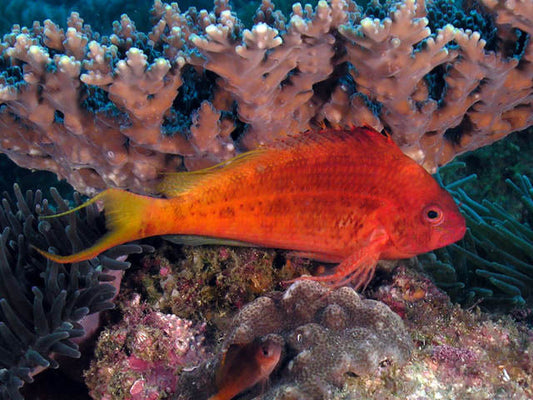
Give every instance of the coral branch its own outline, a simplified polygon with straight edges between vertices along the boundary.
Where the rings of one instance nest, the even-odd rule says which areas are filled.
[[[34,24],[31,29],[14,26],[0,45],[0,122],[3,132],[0,149],[21,166],[51,170],[88,195],[109,186],[151,194],[161,174],[181,168],[196,168],[225,160],[244,150],[327,123],[342,127],[366,124],[389,131],[402,150],[431,172],[453,159],[456,155],[486,145],[533,124],[533,28],[531,2],[523,0],[484,0],[468,10],[440,1],[405,0],[392,3],[371,2],[364,10],[352,0],[320,0],[315,8],[294,3],[289,20],[267,0],[263,0],[256,13],[254,26],[246,28],[226,0],[217,1],[212,11],[192,9],[182,12],[177,5],[155,0],[152,11],[154,26],[147,34],[138,31],[133,21],[124,14],[113,26],[113,33],[107,37],[91,30],[78,13],[72,13],[64,30],[50,20]]]

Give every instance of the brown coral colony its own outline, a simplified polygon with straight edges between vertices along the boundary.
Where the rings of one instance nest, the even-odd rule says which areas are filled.
[[[274,9],[272,2],[264,0],[257,11],[253,28],[245,29],[226,0],[217,1],[213,12],[191,8],[183,13],[176,3],[169,4],[156,0],[152,12],[156,22],[149,34],[136,31],[135,24],[124,14],[110,36],[101,36],[90,28],[76,12],[71,14],[65,31],[49,19],[30,28],[16,26],[4,37],[0,50],[5,65],[23,69],[19,76],[4,73],[0,79],[0,120],[3,126],[0,150],[23,167],[53,171],[83,193],[92,194],[106,187],[119,187],[142,193],[152,193],[160,174],[184,166],[191,170],[221,161],[289,133],[298,133],[325,122],[343,127],[369,125],[377,129],[387,128],[405,153],[432,172],[458,154],[480,147],[532,125],[533,42],[525,42],[521,58],[507,56],[509,49],[487,50],[479,33],[448,25],[432,33],[425,1],[406,0],[389,7],[389,15],[383,19],[362,17],[360,7],[352,0],[319,1],[315,10],[295,3],[290,20]],[[508,35],[510,26],[532,35],[531,3],[483,0],[486,12],[493,14],[502,34]],[[425,77],[438,70],[447,71],[441,78],[446,88],[436,99]],[[193,81],[203,81],[205,94],[191,101],[180,92]]]

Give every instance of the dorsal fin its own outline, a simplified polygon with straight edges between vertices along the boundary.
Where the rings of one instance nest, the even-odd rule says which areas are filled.
[[[315,146],[322,149],[327,150],[334,148],[339,145],[370,146],[374,148],[395,148],[400,151],[398,147],[389,134],[383,134],[368,125],[360,127],[353,127],[346,129],[329,128],[318,130],[310,130],[298,135],[288,136],[273,143],[268,148],[281,149],[297,149],[303,146]]]
[[[262,154],[265,152],[266,148],[261,148],[243,153],[233,158],[210,167],[195,171],[189,171],[165,174],[165,175],[162,181],[158,186],[158,191],[162,194],[169,198],[178,196],[198,185],[202,183],[203,180],[214,175],[223,169],[225,170],[237,167]]]
[[[196,171],[172,173],[166,174],[158,188],[159,192],[169,198],[178,196],[205,182],[209,178],[223,170],[227,173],[228,169],[238,167],[272,150],[292,150],[297,152],[303,148],[324,151],[338,150],[345,151],[338,146],[368,146],[370,150],[383,149],[387,151],[396,151],[401,152],[390,136],[382,134],[369,126],[353,127],[349,129],[336,129],[330,128],[319,130],[310,130],[294,136],[290,135],[254,150],[239,155],[229,160],[201,170]]]

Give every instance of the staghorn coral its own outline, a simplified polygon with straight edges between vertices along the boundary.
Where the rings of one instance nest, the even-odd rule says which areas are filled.
[[[32,382],[32,375],[43,369],[59,367],[53,356],[80,357],[76,342],[86,333],[83,326],[83,317],[114,307],[111,301],[116,291],[115,287],[107,282],[114,278],[103,272],[102,268],[121,270],[129,267],[128,263],[113,259],[117,256],[141,251],[142,247],[135,245],[121,246],[94,260],[73,264],[67,267],[45,260],[31,249],[31,245],[54,250],[69,250],[82,247],[100,235],[104,228],[95,207],[91,207],[80,215],[53,219],[39,222],[37,217],[55,213],[39,191],[27,191],[24,196],[16,184],[13,197],[4,192],[0,214],[0,399],[23,399],[17,390],[26,382]],[[68,203],[52,188],[51,193],[60,211],[68,209]],[[75,203],[81,204],[81,197],[75,193]]]
[[[512,215],[500,204],[486,200],[479,202],[473,199],[459,186],[470,180],[475,179],[475,174],[446,185],[459,202],[466,219],[468,229],[464,239],[457,243],[419,257],[435,278],[438,286],[450,293],[454,299],[466,304],[480,303],[484,308],[506,310],[518,307],[530,306],[533,298],[532,288],[533,282],[533,188],[527,176],[520,174],[514,182],[507,178],[506,182],[521,201],[520,213],[522,218]]]
[[[332,291],[313,281],[299,281],[290,286],[284,293],[277,292],[259,298],[245,306],[234,318],[233,328],[226,337],[221,354],[234,344],[240,345],[251,343],[259,338],[270,338],[284,344],[282,360],[271,378],[272,388],[261,398],[272,399],[319,399],[330,398],[334,389],[342,387],[348,375],[366,376],[374,374],[390,365],[402,365],[406,363],[412,350],[412,343],[400,318],[381,302],[361,299],[353,289],[345,287]],[[214,373],[219,360],[205,364],[192,371],[182,373],[176,398],[183,399],[206,397],[217,389],[213,388]]]
[[[128,188],[137,192],[152,192],[161,173],[183,167],[193,169],[229,158],[239,151],[326,123],[343,126],[367,124],[387,128],[403,150],[430,171],[448,162],[456,155],[485,145],[532,124],[533,40],[530,4],[526,1],[485,0],[470,12],[477,18],[460,17],[443,26],[427,18],[447,19],[450,14],[466,14],[462,9],[439,16],[431,2],[408,0],[380,5],[374,1],[364,12],[353,0],[319,1],[315,9],[295,3],[289,20],[267,0],[262,0],[251,28],[246,29],[225,0],[216,0],[213,12],[192,8],[183,13],[176,3],[168,4],[155,0],[152,13],[155,24],[149,34],[138,32],[132,20],[125,15],[113,25],[113,34],[104,37],[90,29],[76,12],[70,15],[66,30],[48,20],[29,29],[15,26],[0,45],[0,122],[3,130],[0,149],[21,166],[50,170],[67,179],[76,189],[88,194],[109,186]],[[469,30],[478,26],[481,32]]]

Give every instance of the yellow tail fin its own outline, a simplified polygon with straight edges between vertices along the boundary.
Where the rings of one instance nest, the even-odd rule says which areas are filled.
[[[146,225],[147,219],[154,210],[154,205],[165,200],[138,195],[133,193],[118,189],[107,189],[85,203],[68,211],[62,213],[44,217],[42,218],[52,218],[66,215],[79,210],[97,201],[103,201],[108,232],[92,246],[75,254],[64,256],[53,254],[34,247],[34,249],[47,258],[58,263],[72,263],[87,260],[95,257],[104,251],[112,247],[131,241],[150,236],[157,235],[158,232],[150,232],[146,231]],[[155,224],[149,224],[151,227]]]

